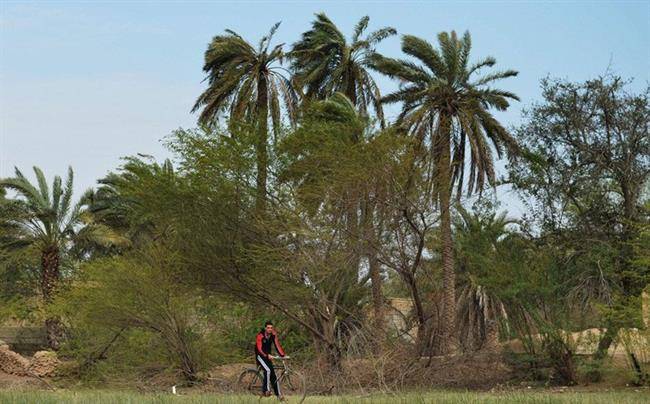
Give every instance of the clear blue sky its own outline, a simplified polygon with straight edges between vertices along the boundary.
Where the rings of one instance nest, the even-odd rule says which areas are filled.
[[[118,166],[120,157],[137,153],[151,154],[160,158],[169,156],[159,141],[177,127],[193,127],[196,117],[188,112],[203,87],[202,58],[207,44],[214,35],[229,27],[255,43],[277,20],[282,22],[276,41],[291,44],[307,29],[315,12],[324,11],[348,34],[361,16],[370,15],[370,29],[389,25],[401,32],[433,40],[441,30],[471,31],[474,58],[490,55],[496,57],[501,68],[513,68],[520,71],[519,77],[502,82],[500,86],[518,94],[523,101],[499,117],[508,125],[518,124],[522,108],[540,98],[539,80],[546,75],[582,80],[602,74],[609,68],[622,76],[635,78],[634,89],[642,89],[650,79],[650,1],[588,1],[559,2],[471,1],[457,2],[288,1],[228,2],[117,1],[87,2],[76,1],[18,2],[0,0],[0,177],[12,175],[14,165],[28,172],[34,164],[42,167],[48,176],[64,173],[69,164],[76,170],[76,191],[94,186],[96,179]],[[399,56],[399,39],[395,36],[382,44],[378,50],[392,56]],[[382,89],[391,89],[395,85],[379,77]]]

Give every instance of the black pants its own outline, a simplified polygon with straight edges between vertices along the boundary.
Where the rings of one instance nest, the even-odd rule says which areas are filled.
[[[256,361],[258,365],[262,368],[263,377],[262,390],[263,393],[270,391],[272,386],[274,392],[276,396],[280,396],[280,391],[273,365],[270,359],[265,358],[258,354],[256,354]]]

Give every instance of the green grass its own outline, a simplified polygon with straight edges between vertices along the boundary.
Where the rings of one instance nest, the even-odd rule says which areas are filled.
[[[440,392],[412,393],[392,395],[318,397],[308,397],[304,403],[317,404],[336,404],[359,403],[378,404],[401,403],[405,404],[432,403],[468,404],[479,403],[582,403],[650,403],[650,389],[636,391],[614,392],[569,392],[561,393],[539,392],[491,393],[471,392]],[[169,394],[142,394],[131,392],[97,391],[59,391],[55,392],[39,391],[0,391],[0,403],[22,404],[27,403],[103,403],[107,404],[138,403],[177,403],[200,404],[204,403],[235,404],[267,404],[279,402],[274,398],[262,399],[250,396],[236,396],[205,394],[198,395],[176,396]],[[290,398],[289,403],[298,401]]]

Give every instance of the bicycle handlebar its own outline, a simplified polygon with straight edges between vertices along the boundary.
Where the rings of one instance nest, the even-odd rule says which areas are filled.
[[[287,360],[291,358],[288,356],[280,357],[282,356],[276,356],[270,355],[268,356],[272,359],[276,359]]]

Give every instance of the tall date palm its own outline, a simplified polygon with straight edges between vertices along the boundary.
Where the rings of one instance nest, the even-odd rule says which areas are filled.
[[[233,122],[245,122],[255,125],[257,133],[256,145],[257,175],[256,182],[258,195],[257,202],[259,208],[263,207],[266,197],[268,154],[268,125],[271,121],[274,134],[278,133],[282,124],[282,112],[285,111],[291,121],[295,120],[298,99],[290,81],[283,73],[284,69],[280,65],[284,57],[281,43],[270,48],[271,41],[280,23],[276,23],[267,35],[262,38],[256,48],[236,33],[226,29],[226,34],[214,36],[205,53],[205,61],[203,69],[207,74],[208,87],[197,99],[192,112],[200,110],[199,123],[207,125],[214,124],[221,116],[226,115]]]
[[[373,109],[381,127],[385,126],[380,90],[370,73],[372,59],[377,45],[386,38],[396,34],[396,30],[391,27],[381,28],[364,36],[369,22],[369,16],[364,16],[359,20],[349,41],[334,23],[323,13],[318,13],[315,18],[310,29],[302,34],[301,39],[294,44],[290,53],[294,84],[303,91],[307,101],[312,100],[338,99],[342,94],[350,101],[353,107],[363,116],[369,116],[369,108]],[[358,209],[365,199],[366,208],[372,206],[370,194],[366,194],[357,198],[351,197],[351,205],[347,210],[348,232],[353,243],[358,243],[362,233],[372,236],[378,232],[372,227],[374,209],[367,208],[361,216],[366,230],[360,231]],[[365,241],[373,282],[373,297],[377,324],[382,322],[381,316],[382,304],[379,268],[375,254],[371,247],[374,237],[366,237]]]
[[[398,60],[374,54],[372,64],[376,70],[400,82],[400,88],[382,99],[384,103],[402,103],[402,109],[396,123],[417,139],[417,143],[431,168],[431,177],[434,183],[434,199],[438,202],[441,212],[443,287],[443,298],[441,352],[446,353],[455,351],[458,347],[454,324],[455,312],[455,275],[450,210],[454,185],[459,198],[465,179],[466,153],[469,153],[469,177],[466,182],[468,195],[476,190],[480,191],[486,183],[495,185],[494,162],[490,142],[500,158],[504,145],[510,151],[516,151],[516,143],[507,131],[491,113],[491,109],[502,111],[509,107],[509,100],[519,100],[514,93],[489,87],[494,81],[518,75],[513,69],[478,75],[486,68],[494,66],[496,62],[494,58],[488,57],[470,65],[471,36],[467,31],[460,39],[454,31],[450,33],[443,32],[438,35],[439,50],[425,40],[414,36],[406,35],[402,38],[402,51],[417,60]]]

